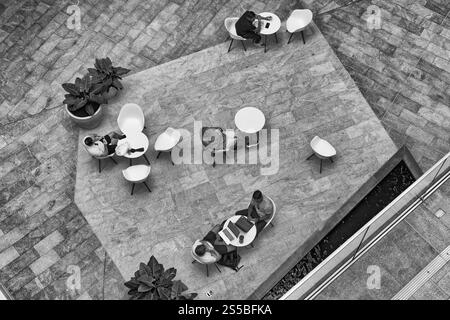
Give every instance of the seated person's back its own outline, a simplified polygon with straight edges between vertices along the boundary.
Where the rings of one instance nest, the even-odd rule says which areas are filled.
[[[221,257],[220,253],[218,253],[210,242],[203,240],[199,241],[198,241],[193,245],[195,245],[194,252],[199,261],[206,264],[213,263],[219,261]]]
[[[104,157],[108,155],[108,149],[105,144],[101,141],[97,135],[92,136],[94,137],[86,137],[83,142],[86,149],[89,154],[94,157]]]
[[[253,23],[254,18],[255,19],[256,15],[254,12],[250,11],[246,11],[239,19],[236,23],[235,25],[236,31],[237,34],[242,37],[246,37],[249,33],[253,33],[256,31],[256,27]]]

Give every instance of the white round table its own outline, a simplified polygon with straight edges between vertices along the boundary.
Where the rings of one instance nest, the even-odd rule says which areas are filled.
[[[130,165],[132,165],[132,159],[138,158],[142,156],[144,157],[148,164],[150,164],[150,163],[145,154],[147,150],[149,145],[149,141],[147,137],[144,133],[140,132],[135,132],[137,133],[129,134],[126,137],[126,138],[119,140],[117,147],[125,143],[129,144],[129,148],[136,149],[144,147],[144,151],[138,152],[129,152],[129,151],[123,155],[125,157],[130,159]]]
[[[235,116],[235,124],[238,129],[243,132],[249,134],[257,134],[261,130],[262,130],[265,124],[265,117],[262,111],[254,107],[244,107],[237,112]],[[246,145],[249,146],[251,145]]]
[[[244,247],[249,245],[253,242],[256,237],[257,233],[257,229],[255,224],[254,224],[248,232],[243,231],[238,228],[240,231],[240,235],[231,241],[228,243],[236,247]],[[235,215],[229,218],[228,218],[223,227],[223,229],[227,227],[229,222],[236,223],[239,218],[244,217],[240,215]],[[239,238],[242,234],[244,237],[242,244],[239,240]]]
[[[267,36],[273,34],[275,37],[276,42],[278,43],[276,32],[278,32],[281,26],[281,21],[279,17],[275,14],[270,12],[263,12],[258,14],[262,17],[268,18],[266,17],[272,17],[272,20],[269,21],[265,20],[262,21],[262,25],[260,33],[262,35],[264,35],[264,52],[268,51],[267,50]],[[269,22],[269,26],[267,29],[266,26]]]

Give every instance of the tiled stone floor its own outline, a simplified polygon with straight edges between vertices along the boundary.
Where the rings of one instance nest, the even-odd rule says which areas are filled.
[[[284,16],[297,1],[215,1],[213,6],[206,0],[172,1],[158,0],[152,1],[80,1],[81,13],[81,31],[69,30],[66,25],[67,18],[66,7],[73,2],[64,0],[26,1],[5,0],[0,5],[0,178],[0,277],[0,281],[15,298],[51,299],[112,297],[119,298],[123,295],[122,278],[108,258],[105,278],[100,276],[105,271],[100,244],[73,201],[78,128],[71,123],[60,106],[62,99],[61,83],[75,77],[92,65],[95,57],[109,56],[120,65],[138,71],[224,41],[227,33],[222,27],[224,17],[240,14],[241,6],[259,11],[269,8]],[[66,271],[69,264],[90,265],[81,270],[84,281],[80,292],[71,296],[67,295],[63,284],[69,276]],[[49,248],[42,258],[34,247],[42,240]],[[118,283],[103,290],[103,279]],[[93,251],[100,252],[98,258]]]
[[[75,169],[76,139],[78,132],[59,107],[61,96],[60,83],[73,77],[92,64],[94,56],[109,55],[122,66],[138,71],[224,41],[227,34],[222,27],[224,17],[241,13],[240,6],[258,11],[273,10],[283,17],[293,8],[299,6],[296,0],[233,1],[214,1],[214,6],[205,0],[166,0],[126,1],[80,1],[82,12],[82,32],[70,31],[65,25],[68,15],[65,10],[70,1],[66,0],[21,1],[5,0],[0,3],[0,147],[1,153],[0,222],[9,217],[18,216],[9,220],[13,230],[4,233],[0,226],[0,251],[9,250],[9,259],[16,257],[10,264],[13,268],[0,276],[0,282],[7,283],[18,277],[12,295],[24,296],[25,285],[31,288],[33,278],[26,268],[39,257],[10,249],[18,241],[37,230],[47,220],[43,219],[42,212],[59,209],[72,204]],[[386,87],[379,87],[386,72],[382,75],[372,72],[354,71],[360,68],[358,62],[376,66],[378,72],[383,64],[390,65],[383,53],[368,60],[360,54],[370,41],[363,32],[342,34],[322,25],[320,15],[317,20],[325,35],[379,117],[386,115],[383,121],[391,136],[399,144],[406,141],[424,169],[429,167],[432,161],[448,149],[448,104],[438,104],[435,100],[448,99],[448,89],[442,88],[438,74],[447,79],[448,75],[439,69],[448,70],[442,50],[448,50],[448,43],[441,37],[448,38],[448,18],[444,18],[447,1],[396,0],[394,8],[387,0],[381,6],[392,32],[377,31],[378,38],[390,42],[394,41],[396,28],[391,23],[399,26],[398,32],[414,33],[415,23],[432,12],[431,22],[420,22],[424,28],[421,37],[428,40],[433,32],[428,51],[441,54],[436,57],[427,53],[424,60],[438,67],[423,65],[427,72],[417,71],[410,73],[435,87],[406,97],[426,107],[420,112],[400,112],[400,116],[378,111],[377,101],[367,88],[376,88],[378,93],[389,92]],[[302,0],[302,4],[316,12],[327,12],[336,17],[335,26],[348,27],[340,21],[356,25],[363,9],[351,10],[349,19],[342,19],[342,12],[361,1],[342,0],[328,1]],[[397,49],[398,60],[415,61],[425,45],[419,40],[408,40],[408,53]],[[408,106],[410,111],[418,109],[417,105],[405,100],[400,107]],[[49,298],[63,297],[60,291],[47,290]],[[345,61],[345,56],[354,60],[351,65]],[[23,232],[17,233],[15,229],[23,225]],[[345,38],[346,45],[336,45]],[[432,133],[432,138],[419,130]],[[354,53],[339,54],[353,49]],[[389,102],[389,96],[379,102]],[[53,282],[49,279],[42,287]],[[435,145],[438,152],[428,146]]]
[[[450,150],[450,19],[449,14],[450,4],[448,0],[364,0],[352,2],[346,6],[318,16],[316,20],[319,27],[375,112],[398,146],[405,144],[409,149],[423,170],[428,169]],[[381,29],[370,30],[366,21],[367,9],[372,4],[381,9]]]
[[[260,174],[260,165],[227,165],[187,164],[173,166],[166,156],[156,160],[156,153],[151,146],[147,153],[153,168],[148,182],[153,193],[141,188],[130,197],[130,185],[123,179],[121,170],[129,166],[126,158],[117,166],[109,166],[98,174],[97,163],[86,152],[80,143],[90,130],[80,130],[75,198],[76,203],[125,278],[132,276],[141,261],[146,261],[153,253],[164,265],[176,267],[180,278],[204,300],[206,291],[213,290],[212,299],[245,299],[281,265],[302,243],[322,237],[330,223],[338,223],[337,209],[398,150],[317,28],[313,26],[305,32],[307,39],[306,46],[298,39],[287,45],[287,34],[281,31],[279,44],[271,43],[268,53],[253,46],[245,53],[239,46],[227,54],[228,42],[127,77],[124,82],[125,90],[117,100],[107,108],[107,115],[97,131],[106,132],[117,128],[117,117],[123,104],[129,102],[137,103],[143,108],[146,118],[146,132],[152,147],[158,135],[168,127],[184,128],[193,133],[193,120],[202,121],[205,126],[218,126],[234,129],[234,115],[242,106],[258,106],[265,114],[267,128],[280,130],[279,149],[279,172],[266,176]],[[191,264],[191,247],[195,240],[201,238],[214,226],[248,205],[252,192],[259,188],[276,202],[277,212],[273,228],[266,230],[256,242],[254,248],[241,250],[243,268],[237,273],[225,267],[222,273],[214,272],[207,278],[203,267]],[[333,163],[325,163],[323,173],[319,174],[318,161],[305,159],[311,154],[309,142],[315,134],[330,140],[339,152]]]
[[[405,286],[424,268],[450,244],[450,179],[445,184],[392,230],[378,243],[373,247],[339,277],[316,298],[320,299],[390,299]],[[450,262],[448,262],[439,270],[422,286],[417,289],[410,299],[441,300],[446,300],[450,298]],[[367,270],[370,265],[380,266],[381,278],[380,289],[368,289],[366,282],[370,275]],[[440,217],[436,216],[437,210],[442,210],[446,213]],[[449,257],[443,257],[447,262]]]

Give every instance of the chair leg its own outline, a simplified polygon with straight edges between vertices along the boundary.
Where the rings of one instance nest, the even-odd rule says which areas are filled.
[[[100,174],[101,172],[101,161],[102,160],[98,159],[98,168]]]
[[[232,37],[228,51],[229,53],[231,51],[232,45],[234,40]]]
[[[151,190],[148,186],[146,182],[143,182],[143,183],[149,192],[153,192]]]
[[[313,154],[309,156],[306,160],[310,160],[315,154],[313,152]]]
[[[304,34],[302,30],[301,33],[301,34],[304,45],[305,43]]]
[[[277,44],[278,42],[277,34],[275,32],[274,34],[276,42]]]
[[[217,264],[218,263],[214,263],[214,264],[219,272],[221,273],[221,271]]]
[[[156,159],[158,159],[161,153],[161,151],[159,151],[157,155]]]
[[[194,260],[193,259],[192,264],[194,264],[198,261]]]
[[[112,158],[108,158],[112,160],[111,161],[115,163],[117,165],[118,164],[115,159],[111,157]]]
[[[207,277],[209,277],[209,269],[208,264],[205,264],[207,273]]]
[[[290,43],[292,38],[294,34],[295,33],[291,33],[291,35],[290,36],[287,44],[289,44]]]
[[[267,37],[265,34],[264,39],[264,53],[268,52],[267,51]]]
[[[323,172],[322,171],[322,164],[323,160],[321,158],[320,163],[320,169],[319,173]]]
[[[245,46],[244,41],[241,40],[241,43],[244,49],[244,51],[246,51],[246,47]]]
[[[132,195],[133,195],[135,186],[134,182],[132,185],[131,194]]]
[[[145,159],[148,165],[149,164],[150,166],[150,163],[148,159],[144,153],[143,156]]]

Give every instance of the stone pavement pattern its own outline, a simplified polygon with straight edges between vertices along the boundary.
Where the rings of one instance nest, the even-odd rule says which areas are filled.
[[[296,1],[213,1],[182,1],[125,1],[90,1],[80,1],[82,12],[82,32],[71,31],[64,25],[69,15],[64,11],[71,2],[64,0],[22,1],[5,0],[0,3],[0,149],[2,153],[0,196],[0,221],[25,210],[28,203],[40,202],[41,208],[70,204],[73,197],[73,184],[76,148],[66,148],[74,145],[78,132],[59,107],[62,96],[60,83],[84,72],[85,68],[92,65],[94,56],[109,55],[122,66],[138,71],[224,41],[227,35],[222,26],[224,17],[241,13],[239,3],[256,11],[264,10],[275,11],[283,18],[293,7],[299,7]],[[423,168],[429,167],[432,161],[448,150],[448,105],[437,104],[435,100],[448,99],[448,91],[439,84],[442,80],[437,75],[448,69],[441,50],[448,50],[448,43],[441,37],[448,38],[448,19],[442,19],[448,10],[447,1],[433,1],[413,0],[395,1],[395,7],[385,0],[381,6],[388,20],[386,25],[393,30],[377,31],[378,40],[374,41],[363,32],[355,33],[364,8],[347,12],[347,19],[342,18],[345,8],[331,11],[341,6],[356,5],[358,1],[338,0],[334,1],[314,0],[302,0],[302,4],[316,12],[329,12],[335,19],[329,23],[348,31],[348,23],[355,25],[353,32],[342,34],[322,25],[320,16],[316,19],[325,35],[377,114],[386,116],[383,121],[390,134],[398,144],[406,141]],[[393,54],[415,65],[419,51],[423,51],[424,44],[415,33],[423,32],[422,38],[431,40],[427,47],[432,65],[417,64],[418,68],[426,68],[426,72],[418,71],[411,72],[433,87],[426,93],[420,92],[406,97],[425,106],[421,112],[413,112],[420,107],[408,100],[398,100],[393,113],[382,112],[391,96],[378,99],[367,88],[376,88],[376,94],[386,92],[381,75],[374,72],[355,71],[373,65],[380,71],[382,65],[391,66],[383,51],[389,52],[389,47],[381,44],[395,41],[395,32],[411,34],[413,41],[407,39],[408,49]],[[32,280],[31,272],[18,273],[37,259],[39,255],[30,255],[20,260],[17,255],[23,256],[23,252],[8,250],[8,259],[16,258],[18,265],[1,278],[0,282],[5,283],[18,275],[19,279],[12,289],[22,288]],[[0,231],[0,244],[9,249],[23,234]],[[17,227],[23,224],[26,235],[31,226],[26,226],[34,210],[17,219],[12,226]],[[361,54],[368,45],[372,53],[378,49],[379,53],[368,58]],[[370,42],[387,49],[382,50],[369,46]],[[354,59],[352,65],[345,61],[345,57]],[[37,229],[42,220],[32,225]],[[430,16],[430,22],[420,18]],[[449,73],[441,73],[446,80]],[[430,112],[435,105],[437,112]],[[433,151],[428,145],[436,145]],[[58,297],[57,293],[48,297]],[[423,132],[432,133],[432,137]]]
[[[450,296],[450,264],[449,257],[441,254],[450,244],[450,179],[392,230],[378,243],[373,247],[339,277],[316,298],[319,299],[373,299],[382,300],[391,299],[434,259],[440,254],[447,263],[443,266],[427,281],[413,292],[410,299],[429,300],[448,300]],[[381,278],[380,289],[368,289],[367,285],[368,273],[368,266],[379,265]],[[440,210],[444,215],[437,214]]]
[[[60,106],[63,96],[60,84],[84,73],[87,67],[92,66],[95,57],[110,56],[114,62],[135,72],[224,41],[227,34],[222,27],[224,17],[241,13],[239,4],[257,10],[282,8],[279,16],[284,16],[297,1],[213,1],[198,0],[180,1],[81,1],[81,31],[67,29],[66,7],[73,2],[64,0],[24,1],[5,0],[0,3],[0,191],[0,281],[15,298],[52,299],[81,298],[121,298],[123,294],[123,280],[107,256],[106,264],[101,245],[73,201],[78,128],[71,123]],[[82,275],[82,291],[72,295],[66,293],[67,266],[72,264],[80,266]],[[109,284],[104,291],[103,280]]]
[[[450,19],[449,15],[450,0],[363,0],[352,2],[346,6],[319,16],[316,20],[319,27],[341,61],[354,79],[364,96],[399,147],[405,143],[423,170],[428,169],[450,150]],[[381,29],[369,29],[366,19],[369,5],[379,6],[381,13]]]
[[[336,212],[397,150],[395,145],[318,29],[313,25],[305,33],[307,42],[305,46],[300,39],[286,46],[287,33],[279,32],[279,44],[270,43],[268,52],[252,46],[246,53],[239,46],[227,54],[228,42],[127,77],[124,82],[125,89],[120,97],[107,108],[107,114],[98,131],[108,132],[117,128],[117,117],[122,106],[127,102],[136,103],[143,108],[146,119],[145,134],[149,137],[150,147],[147,155],[153,167],[148,181],[151,192],[140,186],[130,195],[130,185],[123,177],[121,171],[129,165],[127,159],[121,159],[118,166],[110,165],[99,174],[96,163],[82,147],[82,140],[90,130],[80,130],[79,138],[75,201],[124,277],[130,278],[140,263],[153,254],[167,267],[176,267],[177,275],[202,299],[208,299],[204,292],[213,291],[212,299],[246,299],[302,245],[320,240],[341,218]],[[157,136],[168,127],[183,128],[193,133],[193,121],[202,121],[204,126],[220,126],[226,129],[235,129],[234,116],[241,107],[259,107],[266,117],[266,128],[279,130],[279,141],[274,140],[271,147],[261,142],[259,149],[274,152],[279,148],[279,171],[267,176],[260,174],[261,164],[218,164],[215,168],[207,164],[185,164],[173,166],[167,156],[158,158],[153,146]],[[258,188],[275,200],[277,211],[273,228],[267,228],[255,242],[254,248],[239,249],[244,267],[238,273],[225,267],[220,274],[215,270],[206,278],[204,266],[192,265],[191,246],[214,226],[248,205],[252,192]],[[306,159],[311,153],[309,143],[316,134],[332,143],[339,152],[333,163],[325,163],[322,175],[318,171],[319,161]],[[246,148],[239,148],[238,153],[244,153]],[[311,248],[302,247],[305,253]]]

